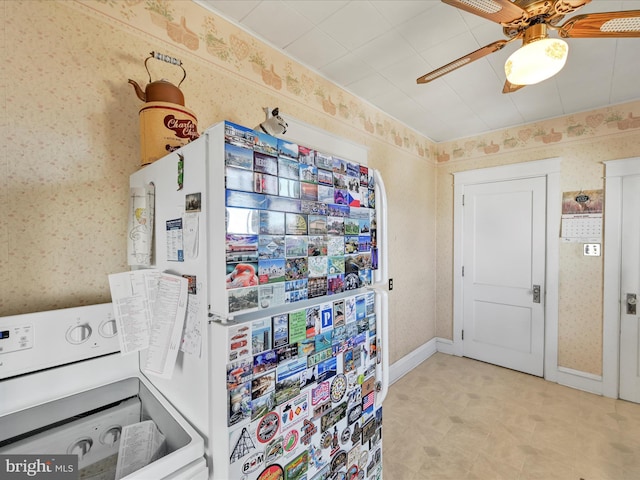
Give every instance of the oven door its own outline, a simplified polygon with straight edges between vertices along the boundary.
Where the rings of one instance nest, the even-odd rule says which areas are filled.
[[[75,454],[78,458],[79,478],[93,480],[140,479],[206,478],[203,440],[166,400],[144,378],[132,377],[66,397],[28,408],[0,417],[0,454],[43,455]],[[181,471],[190,473],[182,476]]]

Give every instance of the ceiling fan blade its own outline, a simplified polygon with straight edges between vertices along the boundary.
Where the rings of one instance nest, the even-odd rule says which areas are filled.
[[[640,37],[640,10],[631,10],[629,11],[608,12],[578,15],[565,22],[559,29],[560,36],[566,38],[595,38],[608,37],[612,38],[635,37]]]
[[[487,55],[502,49],[510,40],[498,40],[458,59],[418,78],[416,83],[421,84],[427,83],[446,74],[470,63]]]
[[[452,6],[482,17],[497,23],[509,23],[522,18],[529,18],[529,13],[509,0],[442,0],[442,2]]]
[[[524,85],[518,85],[510,83],[507,79],[505,82],[502,92],[504,94],[512,93],[526,86]]]

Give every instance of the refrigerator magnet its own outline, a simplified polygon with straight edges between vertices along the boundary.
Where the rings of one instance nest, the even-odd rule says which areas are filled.
[[[166,234],[167,256],[167,261],[173,261],[184,262],[183,232],[183,222],[182,218],[166,220]]]
[[[272,464],[263,470],[257,478],[257,480],[284,480],[284,470],[280,465],[276,464]]]

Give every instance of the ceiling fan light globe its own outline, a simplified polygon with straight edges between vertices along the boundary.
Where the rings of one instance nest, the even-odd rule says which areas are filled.
[[[530,85],[538,83],[551,77],[558,73],[564,66],[566,62],[568,51],[568,44],[561,39],[544,38],[524,45],[513,53],[507,60],[505,64],[505,71],[507,79],[510,83],[517,85]]]

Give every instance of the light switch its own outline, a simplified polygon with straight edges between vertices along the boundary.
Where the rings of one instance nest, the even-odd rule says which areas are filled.
[[[584,244],[583,247],[584,248],[583,252],[585,256],[600,256],[601,254],[601,244],[597,243],[592,243],[594,244]]]

